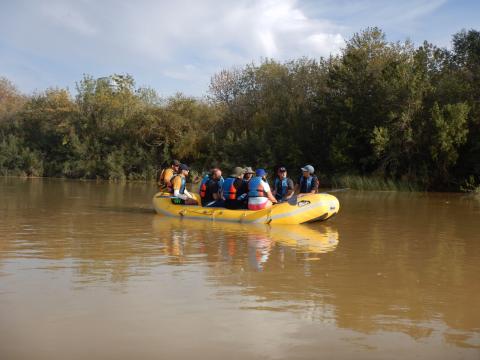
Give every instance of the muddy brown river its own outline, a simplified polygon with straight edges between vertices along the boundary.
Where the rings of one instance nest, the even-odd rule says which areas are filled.
[[[151,199],[156,190],[154,185],[139,183],[122,184],[38,179],[0,178],[0,359],[330,359],[480,359],[480,196],[457,194],[342,191],[335,193],[341,204],[341,211],[335,218],[323,223],[289,226],[257,226],[164,218],[152,212]]]

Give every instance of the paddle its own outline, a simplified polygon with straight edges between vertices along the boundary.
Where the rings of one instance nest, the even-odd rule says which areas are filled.
[[[350,190],[350,188],[341,188],[339,189],[334,189],[326,191],[324,192],[328,193],[332,193],[346,191]]]

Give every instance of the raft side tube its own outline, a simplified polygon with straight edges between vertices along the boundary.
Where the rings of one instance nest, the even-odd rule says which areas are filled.
[[[326,220],[338,213],[340,206],[338,199],[334,196],[330,194],[310,194],[297,197],[286,202],[275,205],[270,208],[255,211],[249,210],[231,210],[223,208],[213,208],[203,207],[196,205],[179,205],[171,203],[171,194],[158,193],[153,196],[153,205],[157,213],[167,216],[195,219],[248,223],[281,224],[299,224]],[[198,194],[194,194],[195,198],[199,199]]]

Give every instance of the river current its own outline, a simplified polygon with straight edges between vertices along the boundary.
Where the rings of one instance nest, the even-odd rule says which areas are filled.
[[[480,359],[480,196],[458,194],[342,191],[334,193],[340,200],[341,212],[331,220],[308,225],[280,226],[232,224],[167,218],[153,213],[151,200],[156,190],[154,184],[92,182],[40,179],[0,178],[0,359],[369,359]]]

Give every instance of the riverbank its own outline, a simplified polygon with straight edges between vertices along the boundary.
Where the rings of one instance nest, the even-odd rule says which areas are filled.
[[[477,191],[480,184],[480,120],[479,83],[474,81],[480,65],[475,49],[480,37],[477,31],[463,31],[454,35],[452,50],[421,46],[414,49],[410,43],[389,43],[381,29],[369,28],[351,37],[337,56],[322,60],[304,58],[283,62],[267,59],[258,64],[248,64],[212,75],[211,83],[205,97],[191,97],[179,94],[163,98],[151,89],[136,86],[134,77],[126,74],[114,74],[99,79],[86,75],[78,81],[75,91],[53,87],[34,94],[23,94],[7,79],[0,78],[0,98],[0,174],[131,180],[146,180],[155,178],[157,171],[174,159],[180,159],[194,169],[207,169],[211,166],[232,170],[237,164],[258,167],[284,165],[293,178],[299,176],[300,166],[310,163],[325,182],[329,175],[341,174],[337,185],[361,189],[412,191]],[[407,179],[416,181],[419,185],[395,181],[388,179]],[[360,174],[367,177],[353,177],[349,174]]]
[[[369,177],[354,175],[344,175],[342,176],[334,177],[332,180],[333,187],[338,188],[349,188],[357,190],[369,190],[373,191],[377,190],[390,191],[402,191],[413,192],[426,191],[419,184],[412,182],[374,177]]]
[[[480,187],[473,184],[462,186],[457,189],[450,189],[447,191],[440,191],[433,189],[428,190],[423,188],[418,184],[412,182],[389,179],[385,179],[377,177],[372,177],[353,175],[344,175],[340,176],[326,177],[321,180],[321,191],[336,190],[344,190],[373,191],[386,191],[409,192],[442,192],[465,193],[480,195]],[[56,177],[51,177],[12,175],[2,175],[0,178],[37,179],[62,180],[87,182],[110,183],[135,183],[156,184],[156,179],[136,179],[132,180],[128,179],[104,179],[98,178],[94,179],[78,178]],[[191,171],[194,175],[190,178],[198,181],[188,183],[190,189],[199,184],[201,177],[201,172]]]

